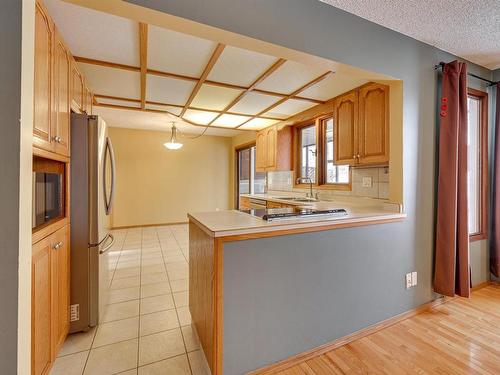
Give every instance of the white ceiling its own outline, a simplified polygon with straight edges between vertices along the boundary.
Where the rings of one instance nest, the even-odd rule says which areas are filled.
[[[424,42],[490,69],[500,69],[500,0],[494,0],[362,0],[320,0],[324,2]]]
[[[182,116],[185,124],[190,123],[212,126],[218,135],[237,134],[235,130],[227,131],[241,126],[242,130],[255,130],[269,126],[367,82],[367,80],[347,75],[333,74],[305,90],[298,90],[328,72],[324,67],[287,60],[252,89],[244,92],[278,61],[282,56],[274,56],[226,45],[210,71],[204,83],[197,84],[219,44],[213,41],[148,24],[146,90],[145,94],[146,110],[167,111],[174,116]],[[96,100],[95,111],[104,116],[111,126],[146,128],[164,128],[164,115],[153,112],[130,111],[122,108],[100,107],[99,104],[140,108],[141,97],[139,27],[138,22],[86,8],[59,0],[44,0],[48,10],[67,45],[74,56],[132,66],[132,70],[86,63],[78,63]],[[284,98],[288,99],[272,109],[267,109]],[[201,128],[186,124],[196,132]],[[267,110],[264,114],[257,118],[252,117]],[[286,97],[296,91],[296,96]],[[192,95],[192,102],[186,104]]]

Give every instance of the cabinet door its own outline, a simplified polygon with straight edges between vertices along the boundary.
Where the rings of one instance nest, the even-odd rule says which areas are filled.
[[[36,375],[47,374],[50,368],[52,355],[51,334],[51,253],[51,237],[48,237],[33,245],[32,254],[32,327],[32,344],[32,374]]]
[[[69,300],[70,280],[69,276],[70,264],[70,248],[69,243],[70,239],[69,224],[56,232],[51,237],[51,243],[52,291],[52,345],[55,357],[59,349],[63,343],[67,335],[69,328]]]
[[[362,87],[359,91],[359,138],[358,142],[359,156],[358,163],[363,164],[374,164],[387,163],[389,160],[389,123],[388,100],[389,90],[388,86],[377,84],[372,84]]]
[[[52,114],[51,107],[51,86],[52,64],[53,26],[51,21],[40,4],[37,1],[35,16],[35,46],[34,91],[34,119],[33,123],[34,145],[40,148],[47,150],[52,151],[53,145],[51,142],[53,135],[51,129],[51,118]]]
[[[84,108],[83,109],[84,101],[84,88],[83,77],[76,67],[76,61],[72,65],[72,100],[75,106],[78,111],[83,112]]]
[[[54,59],[54,69],[53,92],[54,103],[53,130],[53,136],[55,148],[55,152],[66,156],[70,156],[70,74],[71,64],[68,52],[57,32],[55,34]]]
[[[277,133],[277,129],[274,125],[273,127],[267,129],[266,134],[267,149],[266,162],[266,170],[272,170],[276,169],[276,161]]]
[[[256,138],[256,170],[259,172],[265,172],[267,160],[267,148],[266,131],[265,129],[258,132]]]
[[[335,163],[340,164],[348,164],[352,165],[356,163],[357,152],[358,122],[358,96],[357,92],[352,92],[338,98],[335,103],[334,118],[335,125],[334,144],[334,153]]]

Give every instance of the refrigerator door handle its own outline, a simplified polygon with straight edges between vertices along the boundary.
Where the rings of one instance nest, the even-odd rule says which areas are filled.
[[[115,240],[114,236],[110,233],[108,233],[101,243],[107,243],[105,242],[109,239],[111,239],[111,242],[98,252],[100,253],[98,254],[103,254],[109,250],[113,245],[115,241]]]
[[[114,152],[111,141],[109,137],[107,137],[106,142],[104,160],[103,174],[104,196],[106,216],[110,214],[112,210],[112,205],[114,200],[115,182],[116,174],[115,167],[115,163]],[[107,170],[107,160],[108,156],[110,158],[111,172],[111,184],[109,197],[108,199],[107,192],[106,180]]]

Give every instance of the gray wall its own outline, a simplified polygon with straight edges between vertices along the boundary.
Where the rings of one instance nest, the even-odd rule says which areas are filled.
[[[17,370],[17,337],[18,315],[18,267],[19,245],[19,196],[20,130],[19,126],[21,95],[21,0],[6,0],[1,2],[0,9],[0,42],[1,48],[0,81],[0,111],[2,115],[0,145],[0,190],[1,204],[0,227],[0,251],[1,255],[0,268],[0,341],[0,372],[7,374],[15,374]]]
[[[266,295],[252,300],[246,295],[249,303],[241,305],[250,308],[250,302],[255,302],[252,312],[260,307],[257,303],[271,303],[277,310],[263,309],[262,313],[248,316],[246,320],[232,319],[230,313],[252,288],[258,285],[265,288],[258,280],[259,276],[251,255],[262,245],[270,252],[263,258],[279,266],[279,260],[296,272],[298,265],[292,261],[307,261],[308,246],[302,238],[303,253],[290,253],[272,240],[227,245],[225,269],[230,280],[226,284],[225,340],[232,344],[225,347],[225,355],[238,357],[241,353],[253,353],[251,361],[244,361],[240,368],[230,367],[229,375],[312,347],[322,340],[331,340],[378,320],[384,319],[433,299],[432,285],[434,236],[434,222],[435,164],[437,76],[433,66],[440,61],[450,61],[456,58],[450,54],[320,2],[311,0],[162,0],[127,0],[134,3],[213,26],[365,69],[393,76],[404,81],[404,205],[408,218],[404,223],[373,227],[338,230],[334,234],[324,234],[319,236],[330,236],[335,245],[331,250],[336,255],[335,264],[343,265],[342,269],[333,266],[342,276],[332,286],[335,305],[349,307],[349,311],[334,315],[326,335],[321,335],[315,321],[310,319],[319,313],[309,297],[295,292],[296,284],[285,290],[286,299],[281,301],[287,312],[296,319],[297,328],[279,336],[279,342],[267,331],[270,321],[279,322],[281,317],[275,314],[281,306],[271,299],[278,292],[272,285]],[[477,283],[488,277],[484,263],[486,246],[477,243],[471,247],[471,261],[473,269],[473,280]],[[403,284],[404,273],[417,269],[419,276],[419,286],[406,291]],[[492,71],[468,63],[469,71],[491,79]],[[306,324],[318,334],[318,338],[301,336]],[[300,306],[302,312],[309,306],[309,313],[303,322],[293,311]],[[249,275],[231,274],[231,265],[246,268]],[[370,270],[368,276],[376,282],[364,284],[356,277],[367,277],[358,270]],[[470,79],[469,86],[485,90],[484,86],[479,80]],[[265,280],[279,283],[279,278],[269,275]],[[328,255],[323,248],[318,248],[318,257]],[[290,238],[287,243],[291,244],[298,239]],[[265,264],[257,264],[270,272]],[[318,271],[310,268],[311,276]],[[312,265],[322,265],[316,260]],[[346,286],[347,292],[339,291]]]

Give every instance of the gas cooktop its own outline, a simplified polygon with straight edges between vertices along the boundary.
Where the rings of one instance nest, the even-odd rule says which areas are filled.
[[[348,214],[346,210],[341,208],[321,210],[317,209],[293,207],[288,208],[260,209],[241,210],[241,211],[270,222],[272,221],[283,220],[323,218],[342,217]]]

